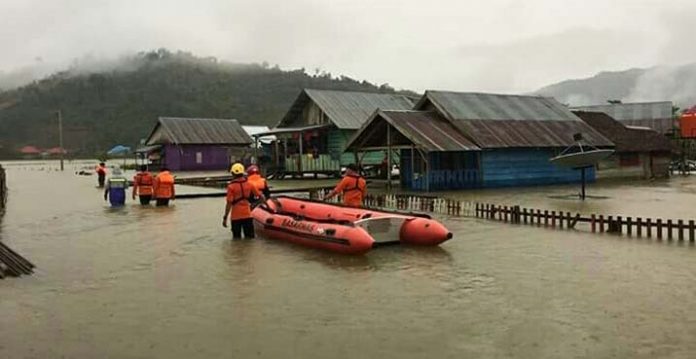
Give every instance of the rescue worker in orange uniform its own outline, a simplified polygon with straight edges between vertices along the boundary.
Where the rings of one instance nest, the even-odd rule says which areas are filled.
[[[175,199],[175,182],[174,177],[167,168],[162,168],[159,174],[154,178],[153,189],[154,195],[156,202],[156,206],[169,206],[169,201]]]
[[[255,165],[251,165],[246,169],[247,177],[248,181],[260,192],[267,198],[271,197],[270,196],[270,190],[267,183],[266,179],[260,174],[259,168]],[[256,201],[256,198],[251,198],[252,202]]]
[[[327,200],[339,194],[342,194],[344,205],[352,207],[362,207],[362,202],[367,193],[367,184],[364,178],[360,174],[358,166],[354,164],[349,164],[346,169],[346,173],[345,175],[338,184],[324,199]]]
[[[132,199],[135,200],[137,194],[139,196],[140,204],[143,205],[149,205],[153,195],[154,191],[154,178],[151,173],[147,170],[147,166],[142,165],[139,172],[134,176],[133,182]]]
[[[240,239],[243,233],[246,239],[255,238],[253,219],[251,215],[251,209],[250,198],[252,195],[258,197],[263,203],[266,200],[264,195],[251,184],[245,176],[245,167],[240,163],[236,163],[232,165],[230,172],[233,174],[234,178],[228,185],[227,190],[225,211],[222,223],[223,227],[227,227],[228,216],[230,218],[231,230],[233,234],[233,239]]]
[[[107,169],[104,162],[100,162],[98,166],[94,169],[98,177],[98,186],[99,188],[103,188],[104,186],[107,173]]]

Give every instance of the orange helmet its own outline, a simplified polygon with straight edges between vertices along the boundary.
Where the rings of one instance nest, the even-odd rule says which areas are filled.
[[[256,165],[252,165],[248,167],[246,172],[247,172],[248,175],[257,174],[259,173],[259,169]]]

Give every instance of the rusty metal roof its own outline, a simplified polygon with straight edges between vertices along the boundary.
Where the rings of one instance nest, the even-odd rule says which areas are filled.
[[[649,127],[663,134],[669,133],[676,127],[678,122],[674,119],[673,112],[673,103],[669,101],[662,101],[660,102],[626,103],[573,107],[570,109],[574,111],[601,112],[627,125]]]
[[[625,124],[614,119],[605,113],[599,112],[575,111],[574,113],[584,121],[597,130],[608,139],[615,143],[617,152],[668,152],[672,150],[672,146],[671,142],[668,138],[654,130],[647,128],[638,128],[626,126]]]
[[[356,150],[362,148],[387,148],[387,126],[392,126],[392,146],[396,147],[413,145],[427,152],[462,151],[469,151],[480,150],[478,146],[464,136],[450,123],[435,112],[415,111],[377,111],[370,118],[352,137],[348,142],[347,148]]]
[[[305,89],[298,97],[288,112],[276,127],[288,127],[298,116],[302,116],[303,111],[310,102],[314,102],[324,113],[332,123],[341,129],[359,129],[376,109],[393,110],[410,110],[413,106],[413,100],[409,96],[398,94],[391,94],[327,90]]]
[[[146,145],[165,144],[209,144],[232,145],[249,145],[254,142],[237,120],[231,119],[178,118],[174,117],[160,117],[155,127],[146,141]]]
[[[613,118],[620,121],[629,120],[639,120],[656,119],[673,118],[672,112],[673,104],[669,101],[662,101],[659,102],[625,103],[572,107],[572,111],[602,112],[607,114]]]
[[[581,132],[584,138],[589,144],[600,147],[612,147],[613,143],[582,121],[567,108],[551,98],[535,96],[448,92],[440,91],[427,91],[416,106],[416,109],[433,109],[439,112],[467,137],[481,148],[534,147],[562,147],[574,144],[573,135]]]

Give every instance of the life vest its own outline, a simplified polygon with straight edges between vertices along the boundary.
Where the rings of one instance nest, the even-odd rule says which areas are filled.
[[[231,181],[228,187],[238,185],[241,196],[234,195],[231,202],[233,206],[237,205],[239,203],[244,202],[249,203],[249,199],[253,191],[249,190],[245,194],[245,182],[253,186],[252,182],[251,184],[246,178],[242,180],[235,180]]]
[[[168,199],[173,197],[174,193],[174,178],[169,171],[163,172],[157,175],[154,180],[154,193],[156,198],[163,199]]]
[[[107,173],[106,167],[98,166],[95,168],[95,172],[99,175],[106,175]]]
[[[360,180],[364,178],[361,176],[348,175],[347,177],[354,178],[355,182],[354,186],[344,189],[344,194],[349,192],[356,191],[363,191],[364,187],[365,186],[360,186]]]
[[[249,183],[255,187],[259,192],[261,192],[265,191],[267,187],[267,183],[265,178],[258,174],[253,174],[255,175],[249,175],[247,179]]]
[[[227,193],[227,201],[232,205],[230,216],[232,220],[251,218],[251,212],[250,197],[254,191],[253,185],[245,178],[242,179],[235,179],[228,184]]]
[[[152,195],[154,191],[154,177],[148,172],[142,172],[135,175],[134,181],[134,187],[137,188],[137,193],[140,195]]]

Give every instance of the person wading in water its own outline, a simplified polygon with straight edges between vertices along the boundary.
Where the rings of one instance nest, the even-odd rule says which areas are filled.
[[[343,204],[350,207],[361,207],[363,200],[367,193],[367,185],[365,179],[360,175],[358,166],[354,164],[349,164],[346,169],[346,174],[332,191],[324,197],[325,201],[339,194],[343,194]]]
[[[229,216],[231,224],[231,230],[233,234],[233,239],[240,239],[243,231],[245,239],[250,239],[255,237],[253,219],[251,215],[251,208],[250,199],[252,195],[259,199],[263,203],[266,199],[264,195],[253,184],[249,182],[245,176],[245,167],[240,163],[235,163],[231,168],[230,172],[233,174],[234,178],[227,186],[226,205],[222,223],[223,227],[227,227],[227,221]]]

